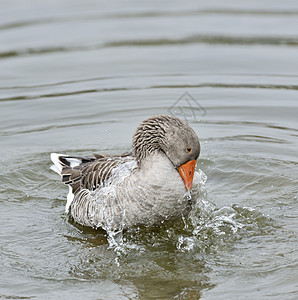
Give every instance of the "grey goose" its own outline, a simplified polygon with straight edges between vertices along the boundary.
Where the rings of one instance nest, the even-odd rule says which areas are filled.
[[[114,156],[93,154],[89,157],[80,157],[51,153],[51,159],[54,164],[51,168],[61,176],[62,182],[69,186],[69,193],[67,197],[66,212],[72,217],[74,221],[82,225],[107,230],[120,230],[136,225],[156,225],[168,219],[174,219],[186,214],[191,210],[191,204],[186,194],[193,188],[192,192],[197,189],[198,179],[194,180],[196,162],[200,153],[200,144],[197,134],[187,123],[176,117],[167,115],[159,115],[144,120],[138,127],[133,137],[132,146],[132,152]]]

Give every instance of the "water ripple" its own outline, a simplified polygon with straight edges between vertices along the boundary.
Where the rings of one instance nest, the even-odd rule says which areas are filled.
[[[201,84],[187,84],[179,85],[175,84],[171,85],[156,85],[137,87],[120,87],[95,89],[89,89],[77,90],[69,92],[52,93],[28,96],[23,95],[17,96],[12,97],[0,98],[0,101],[10,101],[31,100],[35,100],[45,98],[49,98],[71,96],[80,94],[101,93],[109,92],[126,91],[138,90],[155,89],[164,89],[169,88],[176,89],[199,88],[208,88],[206,87],[215,88],[236,88],[240,89],[243,88],[248,89],[252,89],[289,90],[298,90],[298,85],[276,84],[249,84],[241,83],[237,84],[219,83],[203,83]]]
[[[30,48],[0,52],[0,59],[15,57],[34,55],[34,56],[39,55],[54,53],[81,51],[89,51],[113,47],[144,47],[159,46],[157,47],[176,45],[199,44],[226,45],[242,45],[249,46],[254,45],[285,46],[298,47],[298,37],[282,37],[259,36],[261,37],[249,36],[246,37],[242,36],[206,35],[195,35],[176,39],[165,38],[130,40],[123,40],[91,45],[58,46],[35,48]]]
[[[207,15],[221,15],[226,16],[230,15],[235,16],[239,15],[260,16],[260,17],[267,16],[294,16],[294,17],[298,15],[298,11],[280,10],[252,10],[230,9],[207,9],[203,10],[191,10],[169,11],[155,11],[133,12],[118,13],[94,14],[89,13],[85,15],[79,15],[56,17],[45,18],[32,20],[27,20],[15,22],[12,22],[0,25],[0,30],[8,30],[16,28],[20,28],[32,26],[38,26],[43,24],[60,23],[70,22],[85,21],[95,20],[102,19],[117,19],[146,18],[153,18],[176,17],[192,16]]]
[[[289,38],[291,37],[276,37],[262,36],[258,37],[250,36],[245,37],[243,36],[206,35],[194,35],[188,37],[177,39],[163,39],[141,40],[136,40],[118,41],[107,43],[106,42],[105,47],[110,47],[133,46],[158,46],[169,45],[202,44],[213,44],[236,45],[270,45],[279,46],[277,45],[298,46],[298,37]]]

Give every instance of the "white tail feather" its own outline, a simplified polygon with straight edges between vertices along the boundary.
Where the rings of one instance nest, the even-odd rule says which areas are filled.
[[[60,164],[59,156],[64,156],[63,154],[51,153],[50,157],[51,157],[52,162],[55,164],[51,166],[51,168],[52,170],[60,175],[61,175],[62,167],[61,162]]]
[[[75,168],[73,167],[80,165],[82,162],[82,160],[77,158],[70,157],[66,155],[54,153],[51,153],[50,157],[51,157],[52,162],[55,164],[51,166],[51,168],[52,170],[60,175],[61,175],[62,170],[65,165],[60,159],[61,157],[65,159],[70,165],[71,168]],[[67,201],[65,209],[66,212],[70,211],[69,210],[69,208],[73,200],[74,196],[73,191],[72,193],[72,188],[73,187],[69,186],[69,192],[67,196]]]
[[[68,213],[69,209],[70,206],[74,198],[74,194],[73,194],[71,186],[69,186],[69,192],[67,196],[67,202],[65,208],[65,212]]]
[[[61,175],[61,171],[59,169],[56,165],[51,165],[50,169],[57,173],[57,174]]]
[[[71,157],[67,155],[55,153],[51,153],[51,159],[54,164],[51,167],[52,170],[60,175],[61,175],[62,169],[62,168],[66,165],[61,162],[60,157],[62,157],[70,164],[69,167],[73,168],[80,165],[82,162],[82,160],[78,158]]]
[[[82,160],[77,158],[69,157],[65,157],[66,160],[70,163],[70,167],[73,168],[80,165],[82,162]]]

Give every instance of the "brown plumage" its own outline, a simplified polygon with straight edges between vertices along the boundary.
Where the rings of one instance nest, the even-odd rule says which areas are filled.
[[[54,163],[53,170],[60,174],[63,182],[70,187],[66,209],[75,221],[83,225],[110,230],[125,228],[139,224],[150,225],[155,224],[163,220],[175,218],[189,210],[189,204],[185,196],[186,190],[191,188],[193,179],[195,162],[200,152],[200,146],[198,138],[193,129],[183,121],[172,116],[162,115],[146,119],[140,124],[133,137],[133,152],[114,156],[96,154],[86,158],[55,154],[51,154],[51,158]]]
[[[130,153],[126,153],[118,156],[113,156],[94,154],[90,157],[86,158],[74,157],[70,157],[60,155],[59,158],[60,162],[64,164],[61,172],[62,182],[72,187],[72,191],[75,195],[75,193],[82,189],[86,189],[90,191],[94,190],[105,183],[110,178],[112,170],[116,167],[130,159]],[[82,160],[82,163],[72,168],[67,160],[69,158]]]

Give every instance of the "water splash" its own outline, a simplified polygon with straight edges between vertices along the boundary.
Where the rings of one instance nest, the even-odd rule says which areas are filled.
[[[141,240],[145,235],[148,239],[148,242],[156,245],[162,243],[159,239],[162,235],[165,241],[167,241],[177,237],[177,234],[183,230],[190,230],[189,225],[189,217],[184,214],[182,214],[180,219],[170,222],[171,229],[168,228],[169,224],[168,220],[161,220],[160,225],[151,227],[143,226],[129,229],[123,233],[123,228],[117,231],[113,230],[112,226],[106,226],[105,229],[108,235],[109,248],[114,249],[119,256],[127,254],[127,250],[140,250],[144,250],[144,247],[140,246]],[[192,191],[187,191],[181,200],[180,198],[177,202],[185,203],[185,199],[188,203],[190,208],[193,206],[198,207],[196,203],[201,203],[207,196],[205,185],[207,178],[207,176],[200,170],[194,174],[194,185]],[[109,223],[113,224],[111,219]],[[182,241],[181,236],[179,241]],[[156,229],[159,233],[157,235]],[[129,236],[129,238],[125,237]]]
[[[217,208],[213,203],[208,200],[206,186],[207,176],[200,170],[194,175],[194,188],[183,196],[190,202],[191,210],[187,215],[183,214],[179,220],[161,222],[159,226],[148,227],[142,226],[131,228],[125,231],[121,230],[115,231],[107,229],[109,248],[114,250],[117,255],[115,263],[120,264],[122,258],[128,255],[157,250],[162,247],[168,251],[174,251],[195,253],[200,256],[208,253],[233,247],[237,240],[250,236],[259,234],[274,227],[274,222],[267,216],[250,207],[242,207],[238,205],[228,206]]]

